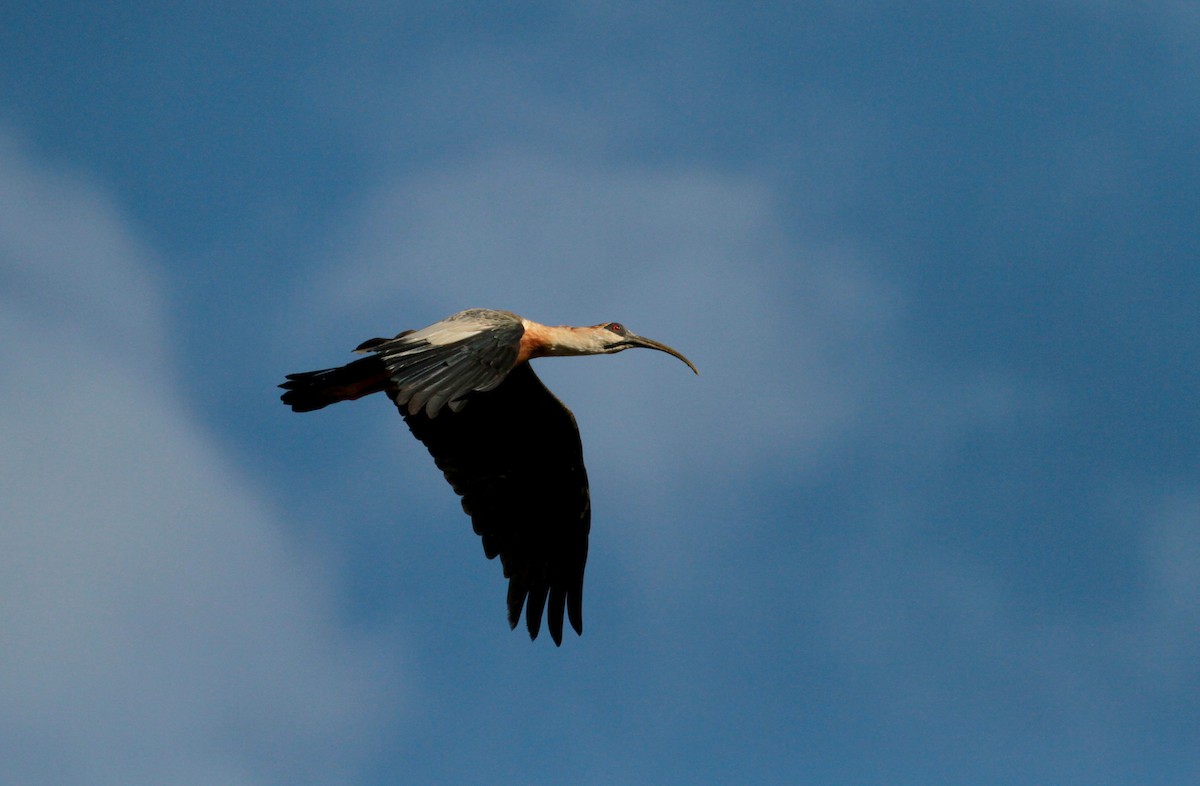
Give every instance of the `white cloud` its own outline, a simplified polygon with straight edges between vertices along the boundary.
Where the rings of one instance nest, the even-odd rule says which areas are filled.
[[[588,324],[618,318],[635,330],[677,346],[701,366],[699,381],[680,373],[684,368],[661,357],[589,361],[571,369],[583,383],[562,382],[574,402],[618,396],[629,433],[685,432],[701,418],[708,438],[726,445],[723,461],[775,449],[803,455],[845,428],[863,394],[862,355],[878,351],[897,304],[893,291],[864,272],[853,249],[789,241],[771,191],[756,180],[703,171],[605,168],[539,155],[515,154],[471,163],[443,174],[394,181],[366,199],[362,216],[345,231],[333,263],[298,295],[327,320],[310,329],[327,331],[351,318],[390,331],[416,326],[467,306],[507,308],[542,322]],[[649,398],[670,403],[649,415],[664,422],[661,428],[636,419],[649,408]],[[553,362],[538,365],[547,374],[557,374]]]
[[[1130,664],[1159,684],[1153,687],[1166,691],[1187,690],[1187,682],[1194,677],[1194,657],[1200,642],[1200,611],[1195,602],[1200,593],[1200,487],[1154,490],[1140,495],[1142,501],[1134,513],[1140,538],[1137,560],[1140,567],[1139,604],[1127,624],[1130,628],[1120,640],[1127,649],[1123,654]]]
[[[929,367],[902,345],[898,332],[904,301],[888,283],[869,271],[868,261],[855,246],[794,238],[771,187],[758,179],[703,170],[604,166],[533,153],[515,153],[467,162],[442,173],[397,178],[366,197],[359,216],[332,240],[331,264],[298,289],[294,313],[321,314],[304,343],[318,347],[353,323],[374,326],[344,340],[348,348],[367,334],[419,327],[457,309],[473,306],[507,308],[542,322],[588,324],[614,319],[681,350],[701,368],[697,379],[679,362],[654,352],[628,352],[614,358],[543,360],[536,365],[542,378],[577,413],[604,528],[628,527],[607,537],[645,583],[647,595],[686,595],[708,576],[707,567],[754,522],[732,523],[707,510],[705,533],[696,532],[698,507],[714,502],[695,490],[744,481],[755,473],[791,474],[798,482],[851,446],[894,433],[894,448],[924,461],[974,430],[1012,421],[1028,403],[1029,392],[1000,372],[952,375]],[[603,511],[618,491],[626,526]],[[388,448],[400,462],[419,454]],[[324,356],[308,361],[318,366],[333,360]]]
[[[0,331],[6,339],[0,346],[0,434],[5,524],[0,530],[0,667],[0,780],[16,783],[326,783],[341,780],[373,743],[371,725],[396,687],[373,645],[336,626],[329,579],[319,561],[281,533],[263,503],[192,420],[174,388],[163,303],[148,254],[100,189],[34,159],[0,136]]]

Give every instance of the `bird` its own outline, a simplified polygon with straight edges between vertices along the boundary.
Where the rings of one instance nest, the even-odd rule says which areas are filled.
[[[508,584],[506,602],[509,627],[515,630],[523,610],[530,639],[538,638],[544,609],[547,628],[555,644],[561,647],[564,611],[575,633],[582,635],[582,592],[591,523],[590,493],[579,431],[574,415],[539,379],[528,362],[534,358],[612,354],[636,347],[658,350],[676,357],[698,375],[697,367],[676,349],[636,334],[617,321],[582,327],[544,325],[503,310],[476,308],[460,311],[423,328],[362,342],[354,351],[367,356],[342,366],[286,375],[281,401],[300,413],[382,392],[395,403],[413,435],[423,443],[457,495],[489,560],[499,557]]]

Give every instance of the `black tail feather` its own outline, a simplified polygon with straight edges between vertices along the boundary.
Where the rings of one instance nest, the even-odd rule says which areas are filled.
[[[377,357],[373,356],[355,361],[341,367],[289,374],[279,387],[286,391],[281,397],[282,402],[297,412],[314,411],[340,401],[356,399],[385,389],[388,379],[386,369]]]

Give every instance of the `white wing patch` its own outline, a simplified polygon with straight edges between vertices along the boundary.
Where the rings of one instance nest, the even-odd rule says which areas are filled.
[[[483,332],[503,326],[507,327],[513,323],[521,323],[525,321],[510,312],[476,308],[460,311],[440,321],[404,336],[405,340],[415,342],[424,341],[431,345],[442,346],[459,342]]]
[[[458,342],[476,335],[492,326],[487,324],[472,322],[443,320],[411,333],[404,337],[406,341],[413,342],[424,341],[431,345],[442,346]]]
[[[414,332],[402,334],[394,339],[368,342],[360,348],[379,354],[392,379],[391,397],[400,405],[405,405],[411,415],[423,410],[432,418],[445,406],[457,413],[465,404],[465,398],[470,392],[491,390],[501,383],[515,363],[523,330],[520,318],[508,312],[471,308]]]

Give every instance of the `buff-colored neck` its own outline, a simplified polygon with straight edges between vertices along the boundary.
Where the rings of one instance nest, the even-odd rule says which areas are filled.
[[[528,320],[522,320],[525,330],[520,342],[518,363],[535,357],[591,355],[604,353],[604,344],[597,327],[548,326]]]

